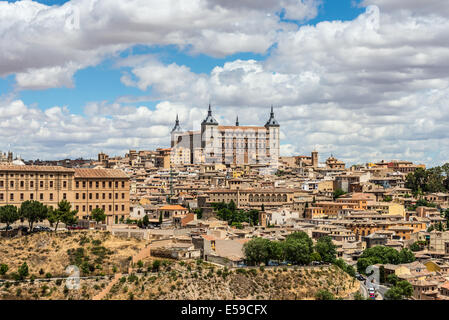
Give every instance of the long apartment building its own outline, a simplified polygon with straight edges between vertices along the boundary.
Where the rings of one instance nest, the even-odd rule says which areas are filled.
[[[286,205],[293,205],[295,193],[293,189],[277,188],[255,188],[251,189],[216,189],[205,192],[208,197],[208,201],[212,203],[222,202],[229,203],[233,201],[238,208],[255,209],[261,209],[262,205],[266,208],[275,208]]]
[[[107,216],[107,224],[119,223],[121,219],[125,219],[129,216],[130,208],[130,185],[129,178],[122,170],[102,169],[75,169],[56,166],[25,166],[5,165],[0,167],[0,206],[11,205],[20,206],[22,202],[29,200],[39,201],[46,205],[56,208],[59,201],[66,200],[72,204],[72,209],[77,210],[79,218],[87,218],[93,209],[102,208]]]

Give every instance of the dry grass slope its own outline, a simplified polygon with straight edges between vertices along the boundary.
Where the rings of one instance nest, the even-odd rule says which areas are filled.
[[[255,270],[250,272],[238,270],[231,271],[206,264],[199,266],[193,263],[190,264],[191,271],[187,270],[187,265],[181,266],[175,262],[172,266],[170,271],[153,274],[128,277],[115,285],[105,299],[182,299],[203,300],[218,299],[222,300],[243,299],[294,300],[314,299],[316,292],[321,289],[325,289],[331,292],[337,297],[346,298],[359,289],[359,283],[335,266],[327,267],[289,269],[285,271],[280,268],[276,270]]]
[[[117,238],[105,231],[77,231],[79,232],[49,233],[38,233],[23,237],[8,239],[0,239],[0,263],[4,263],[8,265],[9,269],[8,273],[16,272],[19,266],[24,262],[28,264],[30,271],[30,275],[34,275],[38,278],[43,276],[43,274],[50,273],[55,277],[62,276],[66,276],[65,271],[66,267],[72,264],[84,265],[87,272],[81,271],[82,275],[106,275],[113,274],[114,265],[118,272],[122,270],[126,272],[129,264],[129,258],[133,256],[145,247],[145,242],[134,239]]]

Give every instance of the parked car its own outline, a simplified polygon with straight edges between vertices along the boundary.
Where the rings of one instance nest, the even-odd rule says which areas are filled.
[[[355,275],[356,279],[358,279],[360,281],[365,281],[365,279],[361,274],[357,273]]]
[[[4,231],[8,230],[7,231],[14,229],[10,226],[6,227],[6,226],[0,229],[0,230]]]
[[[25,226],[20,226],[16,228],[18,231],[22,231],[22,233],[27,233],[29,228]]]
[[[69,230],[83,230],[88,228],[80,226],[74,225],[76,226],[67,226],[66,228]]]

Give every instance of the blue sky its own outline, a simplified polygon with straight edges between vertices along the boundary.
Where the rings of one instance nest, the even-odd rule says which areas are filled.
[[[276,117],[281,125],[281,155],[307,155],[314,149],[319,150],[322,161],[331,154],[350,164],[397,159],[405,159],[430,165],[445,163],[449,157],[449,43],[445,41],[449,24],[447,0],[428,0],[424,2],[404,0],[265,0],[258,2],[247,0],[175,0],[168,2],[156,0],[88,0],[21,2],[0,0],[3,17],[0,27],[0,149],[4,152],[11,143],[12,150],[26,158],[56,159],[60,158],[95,157],[99,150],[114,155],[123,155],[131,148],[152,149],[169,145],[169,134],[177,113],[184,129],[196,131],[210,101],[221,124],[232,124],[237,114],[241,124],[262,125],[267,119],[270,105],[274,105]]]
[[[117,68],[115,64],[116,58],[110,58],[96,66],[77,71],[74,76],[74,88],[54,88],[43,90],[25,90],[19,91],[15,90],[15,81],[14,76],[0,77],[0,92],[7,93],[15,92],[17,97],[24,101],[28,105],[35,105],[40,108],[45,109],[55,106],[67,106],[74,114],[81,114],[87,102],[104,101],[113,102],[118,98],[124,96],[146,96],[149,92],[143,92],[139,89],[125,86],[120,80],[123,72],[131,69],[126,67]],[[174,63],[187,66],[193,73],[209,73],[215,66],[222,66],[227,62],[239,59],[246,60],[252,59],[257,60],[264,60],[270,53],[256,54],[249,52],[236,53],[222,58],[215,58],[202,53],[193,55],[179,49],[175,46],[157,46],[151,47],[138,45],[121,52],[120,57],[124,58],[130,55],[149,54],[157,55],[164,64]],[[324,0],[320,7],[317,17],[305,23],[313,25],[322,21],[343,20],[352,20],[364,11],[364,8],[360,8],[354,5],[354,0]],[[40,0],[36,2],[48,5],[60,5],[69,1],[61,1]],[[151,108],[159,101],[139,101],[139,103],[130,103],[136,105],[143,103]]]

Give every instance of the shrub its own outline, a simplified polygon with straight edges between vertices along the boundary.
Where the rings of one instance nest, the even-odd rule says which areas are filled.
[[[50,273],[46,273],[45,276],[47,279],[52,278],[52,274]]]
[[[133,283],[131,282],[136,282],[137,284],[138,280],[138,277],[134,274],[132,274],[128,276],[128,282]]]
[[[154,260],[152,266],[152,271],[154,272],[158,272],[160,268],[161,264],[161,261],[159,260]]]
[[[257,270],[255,269],[249,269],[247,272],[247,273],[252,275],[253,276],[257,276]]]
[[[9,268],[8,265],[4,264],[0,264],[0,275],[5,275]]]
[[[247,271],[244,269],[240,268],[236,270],[237,273],[245,275],[247,274]]]
[[[19,267],[18,272],[18,274],[20,279],[18,280],[22,280],[29,275],[29,271],[28,266],[26,262],[25,262]]]
[[[315,299],[318,300],[335,300],[335,299],[334,295],[330,292],[326,290],[322,289],[315,294]]]

